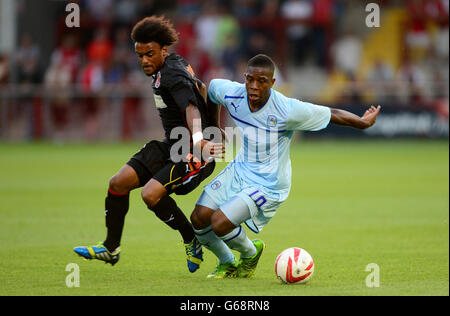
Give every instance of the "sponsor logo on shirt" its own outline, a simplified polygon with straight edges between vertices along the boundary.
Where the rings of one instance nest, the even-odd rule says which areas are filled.
[[[154,96],[156,108],[161,109],[167,108],[167,106],[164,102],[161,96],[159,95],[154,94]]]

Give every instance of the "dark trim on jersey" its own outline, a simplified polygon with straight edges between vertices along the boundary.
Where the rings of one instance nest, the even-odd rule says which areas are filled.
[[[270,132],[283,133],[287,131],[288,130],[271,130],[260,127],[258,127],[252,124],[242,120],[236,117],[229,112],[230,116],[234,119],[242,123],[250,126],[255,128],[265,130],[266,132]]]
[[[231,96],[225,95],[224,100],[229,99],[243,99],[246,97],[242,96]]]

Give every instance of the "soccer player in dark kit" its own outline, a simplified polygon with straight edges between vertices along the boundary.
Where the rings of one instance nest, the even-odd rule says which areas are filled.
[[[156,104],[165,132],[165,140],[162,142],[154,140],[149,142],[137,153],[111,178],[105,204],[107,235],[105,241],[95,246],[85,246],[73,248],[76,253],[86,259],[98,259],[114,265],[120,258],[120,242],[126,214],[129,208],[129,193],[134,189],[142,187],[142,199],[161,221],[180,233],[183,239],[187,256],[187,264],[190,272],[195,272],[203,259],[202,247],[196,238],[191,224],[169,194],[174,193],[182,195],[192,191],[213,172],[215,165],[214,158],[222,157],[224,150],[223,142],[215,143],[203,138],[203,131],[206,127],[217,124],[214,111],[207,112],[205,85],[196,78],[190,65],[180,55],[168,53],[168,47],[178,42],[178,36],[171,22],[163,17],[150,16],[137,23],[132,30],[131,37],[135,44],[135,51],[145,75],[153,77],[153,90]],[[183,140],[179,133],[176,139],[170,136],[175,128],[186,128],[189,136],[187,140],[189,151],[186,159],[176,161],[171,154],[172,146]],[[206,153],[206,159],[202,159],[196,152]]]

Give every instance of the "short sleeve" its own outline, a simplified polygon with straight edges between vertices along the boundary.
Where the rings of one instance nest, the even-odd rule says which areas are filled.
[[[185,81],[181,81],[169,89],[170,93],[178,107],[183,111],[191,104],[198,106],[197,101],[198,103],[197,98],[195,93],[191,84],[187,80]]]
[[[329,107],[322,106],[300,101],[295,99],[291,99],[291,103],[289,108],[287,124],[287,129],[290,130],[318,131],[327,127],[330,121],[331,117],[331,111]]]
[[[217,104],[224,105],[225,103],[225,95],[232,87],[233,89],[233,82],[223,79],[214,79],[210,82],[208,90],[208,96],[212,102],[216,103]]]

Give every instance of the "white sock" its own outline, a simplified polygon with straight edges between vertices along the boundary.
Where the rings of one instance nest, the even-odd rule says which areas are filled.
[[[220,237],[228,246],[228,247],[241,253],[241,258],[247,258],[251,257],[255,255],[257,251],[256,247],[254,245],[247,236],[245,230],[240,225],[227,235]]]
[[[197,238],[202,245],[203,246],[215,254],[219,260],[220,263],[230,263],[234,261],[234,255],[229,248],[222,239],[218,238],[216,234],[212,230],[211,226],[206,227],[206,228],[198,230],[194,228],[194,231]]]

